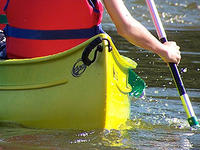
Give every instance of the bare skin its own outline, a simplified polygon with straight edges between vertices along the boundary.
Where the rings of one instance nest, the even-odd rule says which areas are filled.
[[[176,42],[170,41],[171,42],[166,42],[163,44],[154,37],[143,25],[133,18],[124,4],[122,0],[103,0],[105,6],[111,18],[117,29],[118,34],[125,38],[126,39],[131,43],[135,45],[151,51],[155,53],[161,57],[166,63],[170,62],[174,63],[179,64],[179,63],[181,59],[180,51],[180,47],[176,45]]]

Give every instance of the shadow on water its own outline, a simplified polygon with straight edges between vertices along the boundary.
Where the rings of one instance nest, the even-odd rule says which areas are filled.
[[[138,63],[138,67],[135,71],[144,79],[149,87],[158,87],[168,93],[164,96],[178,97],[172,91],[176,90],[173,81],[172,77],[167,65],[163,62],[159,56],[148,51],[134,46],[129,43],[125,40],[118,36],[116,32],[108,32],[112,37],[115,43],[121,54],[130,57]],[[187,89],[188,93],[192,98],[193,101],[200,101],[200,79],[199,81],[200,75],[200,41],[199,43],[200,35],[200,31],[185,30],[181,31],[171,30],[167,30],[168,40],[173,40],[177,42],[177,43],[181,48],[181,52],[182,58],[181,62],[178,67],[186,89]],[[155,35],[155,30],[151,32]]]

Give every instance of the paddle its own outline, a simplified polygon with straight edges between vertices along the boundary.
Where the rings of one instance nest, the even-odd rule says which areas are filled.
[[[188,95],[187,94],[185,89],[181,78],[176,64],[172,63],[169,63],[168,65],[170,69],[172,75],[178,91],[184,108],[186,112],[188,119],[188,121],[191,127],[200,127],[199,124],[199,123],[193,109]],[[162,43],[165,43],[167,40],[166,34],[162,24],[160,18],[158,14],[157,8],[156,8],[154,0],[146,0],[147,5],[148,7],[153,21],[159,38]]]

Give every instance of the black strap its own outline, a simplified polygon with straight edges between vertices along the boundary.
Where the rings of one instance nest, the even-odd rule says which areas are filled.
[[[97,54],[98,50],[100,52],[102,52],[102,50],[103,50],[101,45],[98,44],[102,43],[102,39],[99,37],[98,37],[90,43],[84,50],[82,54],[82,58],[81,58],[84,64],[87,66],[91,65],[96,59]],[[92,51],[92,49],[93,51],[95,47],[97,47],[94,54],[94,58],[91,60],[90,61],[89,56]]]
[[[112,49],[111,44],[110,46],[110,41],[108,39],[104,38],[97,37],[97,38],[92,41],[92,42],[88,44],[86,48],[84,50],[82,54],[82,57],[76,61],[76,62],[73,66],[72,71],[72,75],[75,77],[79,77],[85,72],[86,68],[92,64],[96,59],[97,55],[98,52],[102,52],[103,50],[103,46],[101,44],[103,40],[105,40],[109,43],[107,44],[109,53]],[[94,53],[93,59],[91,60],[90,61],[89,56],[90,54],[93,50],[95,50]]]
[[[108,43],[109,53],[112,49],[112,47],[110,45],[110,41],[108,39],[104,38],[97,37],[97,38],[92,41],[84,50],[82,54],[82,57],[81,58],[84,64],[87,66],[91,65],[96,59],[97,55],[97,52],[102,52],[103,50],[103,49],[102,45],[98,45],[101,44],[103,40],[106,40]],[[90,54],[93,50],[95,50],[93,59],[91,60],[90,61],[89,56]],[[96,46],[96,50],[95,48]]]

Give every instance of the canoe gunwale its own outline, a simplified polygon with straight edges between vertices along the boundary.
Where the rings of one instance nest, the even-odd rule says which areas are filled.
[[[70,49],[66,51],[62,52],[52,55],[48,55],[48,56],[32,58],[20,59],[14,59],[0,60],[0,66],[3,65],[11,65],[15,64],[16,65],[21,64],[38,63],[42,62],[51,61],[53,59],[59,59],[65,57],[66,55],[70,55],[83,48],[84,47],[85,47],[95,39],[98,37],[106,37],[110,42],[111,47],[114,47],[112,51],[110,52],[113,52],[113,55],[116,60],[116,62],[121,62],[117,64],[120,65],[125,68],[135,69],[137,65],[137,63],[132,60],[128,60],[131,59],[124,56],[121,56],[117,50],[110,37],[110,36],[104,33],[100,34],[99,34],[93,37],[77,46]],[[104,46],[108,46],[108,44],[104,44]],[[105,40],[104,42],[106,42]]]
[[[44,61],[48,61],[54,59],[59,59],[66,56],[66,55],[70,55],[83,48],[84,47],[85,47],[92,41],[97,37],[102,35],[103,34],[98,34],[100,35],[97,35],[80,44],[81,45],[78,45],[70,49],[63,52],[62,52],[55,54],[42,57],[29,58],[21,59],[12,59],[0,60],[0,65],[1,65],[7,64],[5,65],[13,64],[11,65],[15,64],[18,65],[16,64],[33,63],[39,63]]]

